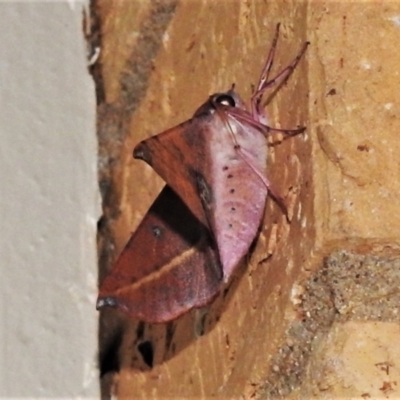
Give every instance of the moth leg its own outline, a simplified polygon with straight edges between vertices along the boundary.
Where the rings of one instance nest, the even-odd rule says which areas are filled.
[[[292,62],[272,79],[268,80],[269,73],[273,63],[273,58],[275,51],[276,44],[279,31],[279,25],[278,23],[276,32],[270,52],[265,66],[262,73],[257,89],[252,96],[251,100],[251,104],[252,114],[255,119],[258,120],[263,116],[263,112],[260,106],[263,95],[267,89],[269,89],[276,85],[278,86],[284,83],[290,76],[294,70],[301,59],[307,48],[310,43],[306,42],[301,49],[299,53]]]
[[[302,133],[306,130],[306,127],[301,127],[294,129],[289,129],[283,128],[283,129],[271,127],[268,127],[268,131],[274,131],[272,132],[282,133],[290,136],[295,135]]]
[[[293,136],[302,133],[306,130],[306,127],[300,127],[293,129],[277,128],[271,127],[262,123],[257,120],[253,119],[253,117],[249,115],[236,113],[232,109],[229,113],[237,119],[250,124],[261,131],[266,135],[271,132],[276,132],[285,134],[289,136]]]
[[[253,171],[260,179],[267,189],[269,194],[281,209],[286,218],[289,223],[290,221],[289,215],[288,213],[288,209],[282,196],[280,196],[276,190],[272,186],[268,178],[258,171],[258,169],[252,165],[251,161],[248,159],[243,150],[240,147],[236,149],[243,159]]]
[[[270,195],[272,198],[280,208],[284,215],[285,215],[287,222],[291,223],[291,220],[288,213],[288,209],[284,200],[280,195],[278,195],[276,191],[270,186],[268,190]]]
[[[217,112],[221,119],[227,127],[229,131],[231,136],[234,143],[234,148],[236,149],[240,149],[240,146],[237,141],[234,133],[227,117],[224,110],[219,108],[216,108],[216,112]]]

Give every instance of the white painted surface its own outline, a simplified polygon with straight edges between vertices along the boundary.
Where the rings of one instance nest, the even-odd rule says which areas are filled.
[[[82,3],[70,2],[0,2],[0,215],[1,227],[0,252],[0,397],[57,398],[98,397],[98,380],[96,366],[97,340],[97,313],[94,306],[97,274],[95,240],[97,219],[101,213],[97,188],[94,84],[86,69],[85,44],[82,35]]]

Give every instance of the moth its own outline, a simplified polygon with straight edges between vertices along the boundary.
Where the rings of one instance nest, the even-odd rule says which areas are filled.
[[[263,94],[269,89],[278,87],[286,81],[301,59],[309,43],[304,44],[296,58],[274,78],[270,79],[279,32],[278,23],[269,53],[254,91],[248,109],[233,87],[226,92],[213,94],[195,112],[192,118],[174,127],[141,142],[134,148],[133,157],[146,161],[165,180],[166,185],[150,208],[100,287],[97,308],[116,307],[134,318],[151,323],[161,323],[171,321],[193,308],[202,307],[210,303],[229,280],[241,260],[245,256],[257,234],[264,212],[267,196],[272,196],[286,212],[283,200],[272,189],[267,177],[268,134],[275,131],[290,135],[302,133],[305,127],[288,130],[271,128],[268,124],[262,105]]]

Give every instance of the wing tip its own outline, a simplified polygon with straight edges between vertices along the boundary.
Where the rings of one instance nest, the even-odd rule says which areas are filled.
[[[118,306],[118,300],[113,297],[99,297],[96,304],[96,309],[98,310],[102,309],[106,307],[110,307],[115,308]]]
[[[133,153],[133,158],[142,160],[151,165],[151,155],[149,151],[148,152],[148,148],[145,144],[144,141],[142,141],[134,148]]]

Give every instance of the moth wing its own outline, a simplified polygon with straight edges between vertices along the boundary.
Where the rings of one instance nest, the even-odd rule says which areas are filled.
[[[258,231],[264,212],[268,189],[262,178],[266,176],[268,145],[265,134],[259,126],[245,122],[226,111],[221,110],[224,114],[215,123],[215,129],[218,133],[211,136],[208,142],[208,149],[210,168],[210,184],[213,195],[210,223],[217,245],[224,274],[224,280],[227,281],[241,259],[248,251]]]
[[[212,128],[213,115],[209,114],[205,114],[201,116],[193,118],[179,125],[143,141],[138,144],[134,150],[134,157],[142,159],[151,166],[179,196],[200,222],[208,227],[208,222],[202,202],[202,200],[199,196],[199,183],[201,172],[207,170],[206,147],[207,134]]]
[[[97,305],[98,309],[105,306],[116,307],[133,317],[151,323],[167,322],[176,318],[190,309],[203,306],[209,303],[218,292],[222,282],[222,271],[217,250],[207,228],[197,220],[177,195],[166,185],[132,236],[110,272],[101,285]]]
[[[201,114],[178,126],[141,142],[134,150],[135,156],[148,162],[177,194],[200,221],[209,227],[216,242],[224,274],[224,280],[227,281],[240,260],[247,252],[257,233],[264,211],[266,198],[268,193],[267,188],[260,177],[266,175],[267,147],[267,140],[258,123],[252,124],[243,119],[229,113],[229,107]],[[247,112],[241,111],[248,118],[253,118]]]

